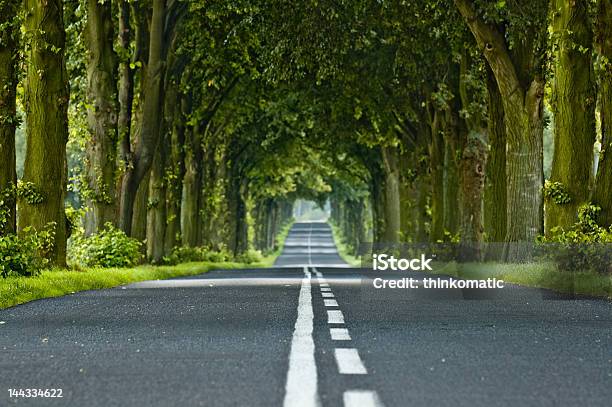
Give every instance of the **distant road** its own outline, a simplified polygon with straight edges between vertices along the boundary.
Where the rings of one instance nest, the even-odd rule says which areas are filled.
[[[362,277],[372,277],[372,272],[349,268],[337,254],[329,226],[323,223],[297,223],[291,230],[283,252],[272,269],[216,271],[187,278],[139,283],[108,290],[83,292],[65,297],[37,301],[0,311],[0,406],[266,406],[380,406],[469,406],[612,406],[612,302],[602,300],[562,300],[536,289],[508,287],[493,299],[469,299],[460,291],[447,291],[437,297],[418,290],[373,290]],[[9,398],[8,389],[63,389],[63,399]],[[423,273],[408,273],[412,277],[422,279]]]

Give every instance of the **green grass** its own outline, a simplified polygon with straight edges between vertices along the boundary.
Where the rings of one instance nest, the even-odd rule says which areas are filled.
[[[281,251],[292,224],[291,222],[282,228],[277,237],[277,243],[278,249],[254,263],[225,262],[221,263],[205,262],[187,263],[170,266],[160,266],[144,265],[133,268],[92,268],[80,271],[60,269],[46,270],[34,277],[16,277],[0,278],[0,309],[2,309],[35,300],[45,298],[57,297],[81,291],[110,288],[135,282],[149,280],[159,280],[177,277],[201,274],[214,269],[238,269],[271,267]]]
[[[336,247],[341,258],[348,264],[354,267],[361,267],[361,260],[357,257],[353,256],[349,247],[346,242],[346,240],[342,234],[341,230],[331,222],[330,223],[334,240]]]
[[[464,279],[478,279],[495,278],[523,286],[543,288],[565,293],[573,293],[612,299],[612,276],[587,271],[583,272],[569,272],[559,271],[553,263],[513,264],[487,263],[470,263],[462,264],[452,263],[440,270],[441,273]]]
[[[47,270],[34,277],[11,277],[0,279],[0,310],[9,307],[38,299],[62,296],[80,291],[110,288],[130,283],[147,280],[158,280],[184,276],[202,274],[214,269],[255,268],[265,266],[261,263],[250,264],[225,262],[226,263],[218,263],[198,262],[200,263],[187,263],[174,266],[157,266],[145,265],[133,268],[92,268],[85,271],[63,270]]]

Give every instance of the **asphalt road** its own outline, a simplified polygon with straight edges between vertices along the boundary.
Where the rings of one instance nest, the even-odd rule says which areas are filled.
[[[368,279],[373,273],[346,267],[337,253],[327,224],[295,224],[274,269],[216,271],[188,278],[140,283],[108,290],[83,292],[60,298],[41,300],[0,311],[0,406],[306,406],[610,406],[612,398],[612,303],[604,300],[564,300],[540,290],[512,287],[503,288],[487,299],[476,299],[460,290],[446,290],[434,295],[422,290],[373,290]],[[43,399],[10,398],[8,389],[62,389],[63,398]],[[417,280],[425,275],[410,273]]]

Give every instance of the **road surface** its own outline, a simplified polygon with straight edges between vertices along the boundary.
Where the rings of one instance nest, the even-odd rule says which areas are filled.
[[[320,223],[296,223],[274,268],[257,270],[223,270],[186,278],[138,283],[113,289],[77,293],[66,297],[36,301],[0,312],[0,406],[306,406],[454,406],[610,406],[612,398],[612,303],[602,300],[552,300],[540,290],[509,287],[495,299],[471,300],[451,292],[435,297],[410,289],[399,293],[373,289],[361,278],[372,273],[346,267],[336,251],[328,225]],[[41,399],[9,398],[8,389],[62,389],[63,398]],[[413,278],[424,278],[422,273],[410,273]]]

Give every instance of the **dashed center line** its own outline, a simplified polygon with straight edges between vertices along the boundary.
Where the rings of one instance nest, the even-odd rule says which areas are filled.
[[[344,407],[381,407],[382,404],[376,392],[372,391],[362,390],[351,390],[344,392],[343,397]]]
[[[336,300],[332,299],[325,299],[324,301],[324,305],[327,307],[338,307],[338,304]]]
[[[330,331],[331,339],[334,340],[342,341],[351,340],[351,338],[349,334],[348,329],[344,328],[330,328]]]
[[[339,310],[329,310],[327,311],[328,319],[328,324],[344,324],[344,317],[341,311]]]
[[[367,374],[367,371],[360,357],[357,349],[351,348],[335,348],[335,356],[339,371],[342,374]]]

